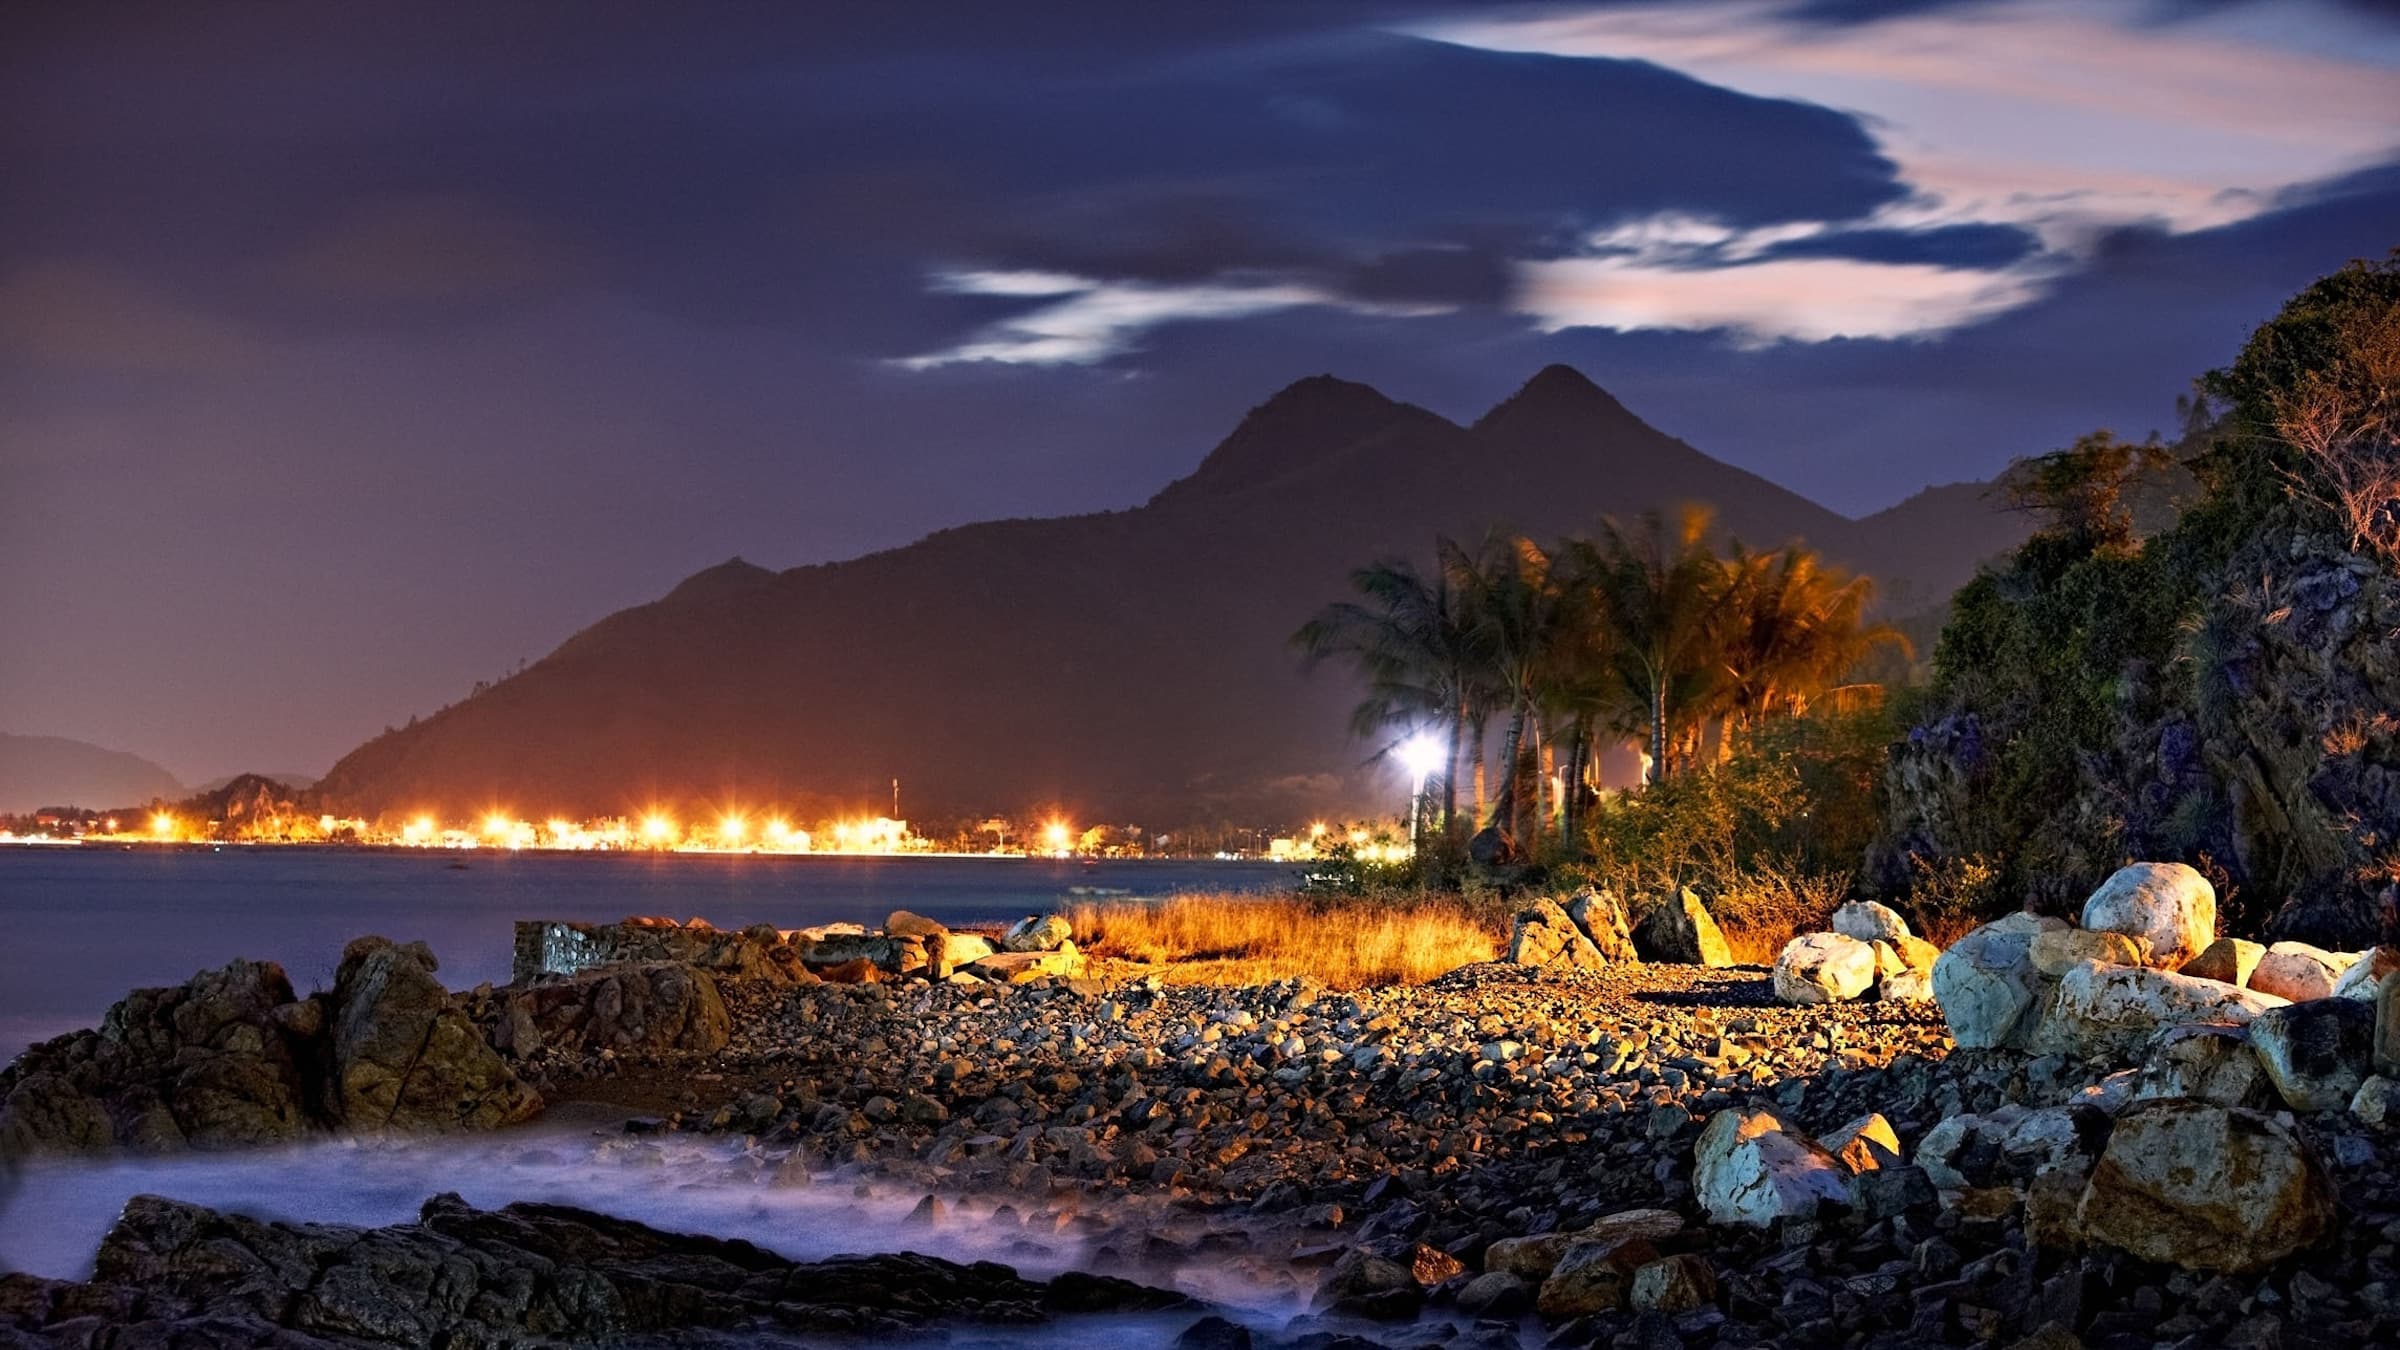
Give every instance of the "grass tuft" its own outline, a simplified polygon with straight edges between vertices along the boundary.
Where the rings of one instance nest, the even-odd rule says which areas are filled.
[[[1232,893],[1195,893],[1150,900],[1080,902],[1063,909],[1081,947],[1097,956],[1165,966],[1161,974],[1173,983],[1250,984],[1301,976],[1338,989],[1425,982],[1463,965],[1497,959],[1505,933],[1506,917],[1483,913],[1456,897],[1411,898],[1266,896]]]

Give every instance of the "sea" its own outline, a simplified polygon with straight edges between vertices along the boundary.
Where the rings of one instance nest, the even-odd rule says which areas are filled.
[[[171,849],[0,848],[0,1063],[33,1041],[90,1024],[129,988],[173,983],[238,956],[280,961],[302,992],[329,984],[343,943],[366,932],[429,942],[451,988],[507,980],[515,919],[611,920],[642,913],[705,918],[719,926],[878,923],[901,907],[956,925],[1005,922],[1085,897],[1146,898],[1193,890],[1270,892],[1294,883],[1290,866],[1255,862],[1079,861],[1021,858],[384,851],[234,847]],[[997,1258],[1039,1277],[1091,1262],[1072,1239],[1028,1241],[963,1201],[952,1222],[933,1230],[904,1222],[919,1196],[875,1191],[835,1179],[797,1191],[765,1187],[755,1152],[726,1137],[628,1137],[617,1118],[573,1106],[520,1129],[469,1138],[317,1141],[288,1148],[174,1156],[37,1159],[0,1174],[0,1268],[59,1278],[88,1277],[99,1238],[130,1196],[150,1192],[275,1220],[375,1225],[411,1221],[427,1196],[450,1190],[483,1207],[533,1199],[587,1206],[672,1229],[746,1238],[800,1260],[858,1251],[919,1250],[963,1260]],[[1205,1261],[1172,1273],[1168,1282],[1268,1326],[1300,1308],[1289,1277]],[[993,1345],[1166,1346],[1192,1317],[1082,1319]]]

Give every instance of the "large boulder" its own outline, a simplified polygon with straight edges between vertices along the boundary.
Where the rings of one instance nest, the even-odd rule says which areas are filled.
[[[821,977],[825,970],[860,961],[869,962],[885,975],[898,976],[926,971],[931,966],[927,939],[912,935],[834,932],[796,945],[804,968]]]
[[[2198,871],[2182,863],[2138,863],[2119,869],[2086,901],[2081,922],[2083,928],[2122,933],[2146,942],[2151,963],[2165,970],[2176,970],[2206,949],[2216,938],[2217,905],[2213,886]]]
[[[730,1038],[730,1019],[715,980],[697,968],[664,962],[599,968],[509,992],[492,1036],[496,1046],[522,1059],[544,1048],[575,1050],[609,1049],[618,1053],[711,1052],[724,1048]]]
[[[1869,942],[1834,932],[1797,936],[1782,949],[1773,968],[1772,987],[1777,998],[1792,1005],[1853,1001],[1876,984],[1879,972],[1876,947]]]
[[[541,1112],[542,1098],[522,1082],[435,978],[436,961],[423,943],[400,944],[378,937],[356,939],[345,948],[333,991],[330,1106],[339,1122],[355,1131],[444,1131],[486,1129],[523,1121]]]
[[[1600,969],[1608,960],[1566,910],[1548,898],[1537,898],[1514,915],[1506,959],[1516,965],[1541,968],[1557,966],[1569,969]]]
[[[2062,977],[2073,966],[2089,960],[2111,965],[2139,966],[2148,964],[2146,944],[2139,939],[2106,930],[2060,928],[2047,930],[2035,935],[2028,949],[2028,956],[2037,971],[2052,978]]]
[[[1954,1039],[1961,1048],[1993,1048],[2016,1043],[2021,1029],[2039,1020],[2038,1004],[2048,996],[2050,982],[2033,966],[2028,952],[2034,936],[2052,927],[2063,928],[2061,921],[2018,912],[1975,928],[1943,952],[1934,965],[1931,987]]]
[[[1724,968],[1734,964],[1730,950],[1708,909],[1690,889],[1683,888],[1673,897],[1662,898],[1651,905],[1632,935],[1636,949],[1644,960]]]
[[[2371,1070],[2375,1015],[2373,1007],[2355,1000],[2324,998],[2266,1010],[2250,1021],[2247,1029],[2254,1052],[2285,1103],[2299,1111],[2338,1110],[2348,1105]]]
[[[1630,925],[1623,905],[1613,892],[1587,889],[1570,898],[1564,907],[1567,914],[1603,957],[1610,961],[1631,962],[1640,959],[1632,938]]]
[[[2267,948],[2256,963],[2246,987],[2298,1003],[2331,997],[2341,976],[2365,954],[2361,953],[2335,953],[2301,942],[2278,942]]]
[[[1001,949],[1008,952],[1045,952],[1056,951],[1071,940],[1073,933],[1070,923],[1063,917],[1053,914],[1028,916],[1009,927],[1000,942]]]
[[[1847,1174],[1830,1152],[1766,1111],[1729,1108],[1713,1114],[1696,1145],[1693,1184],[1698,1202],[1713,1222],[1765,1227],[1781,1219],[1814,1217],[1821,1203],[1848,1204]]]
[[[2144,1260],[2214,1272],[2241,1273],[2259,1270],[2314,1243],[2332,1222],[2333,1191],[2320,1164],[2289,1125],[2270,1115],[2184,1099],[2138,1103],[2119,1118],[2074,1212],[2080,1237],[2117,1246]]]
[[[1624,1308],[1636,1271],[1660,1257],[1656,1245],[1642,1236],[1581,1241],[1566,1251],[1537,1293],[1536,1310],[1544,1320],[1558,1322]]]
[[[108,1010],[97,1031],[80,1031],[30,1048],[0,1074],[0,1158],[24,1153],[81,1151],[123,1146],[145,1151],[224,1148],[289,1141],[319,1127],[309,1110],[304,1070],[323,1017],[318,1003],[296,1001],[284,970],[272,963],[238,960],[177,986],[135,990]]]
[[[2087,1060],[2136,1062],[2150,1037],[2163,1027],[2192,1022],[2246,1023],[2269,1008],[2283,1006],[2284,999],[2162,970],[2085,962],[2062,976],[2043,1016],[2035,1048],[2072,1055]]]
[[[1874,901],[1850,901],[1834,909],[1831,921],[1832,932],[1868,943],[1882,941],[1897,944],[1912,936],[1904,918],[1895,910]]]

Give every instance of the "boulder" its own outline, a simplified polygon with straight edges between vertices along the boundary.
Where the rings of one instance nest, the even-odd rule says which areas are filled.
[[[2356,1000],[2324,998],[2265,1010],[2247,1025],[2252,1048],[2284,1102],[2298,1111],[2340,1110],[2348,1104],[2371,1071],[2375,1009]]]
[[[1053,914],[1028,916],[1007,929],[999,945],[1004,951],[1014,953],[1055,951],[1072,939],[1072,927],[1064,917]]]
[[[1879,975],[1876,948],[1867,941],[1831,932],[1797,936],[1782,949],[1773,968],[1772,985],[1777,999],[1790,1004],[1813,1004],[1850,1001],[1869,991]]]
[[[1329,1269],[1315,1292],[1314,1303],[1319,1307],[1344,1307],[1350,1310],[1373,1313],[1396,1301],[1404,1302],[1406,1312],[1413,1312],[1422,1294],[1408,1266],[1357,1246],[1342,1254]]]
[[[2085,902],[2082,928],[2123,933],[2146,942],[2152,964],[2172,972],[2196,957],[2216,939],[2217,905],[2213,886],[2196,870],[2182,863],[2138,863],[2119,869]]]
[[[2072,1055],[2086,1060],[2136,1062],[2150,1037],[2163,1027],[2190,1022],[2243,1023],[2285,1000],[2217,982],[2144,967],[2108,966],[2087,962],[2072,968],[2062,977],[2044,1014],[2036,1048]]]
[[[904,909],[893,911],[887,918],[884,927],[886,933],[895,936],[910,936],[927,939],[948,934],[950,930],[939,922]]]
[[[2258,1054],[2251,1047],[2249,1027],[2210,1022],[2167,1027],[2153,1039],[2133,1094],[2135,1099],[2190,1098],[2225,1107],[2265,1108],[2273,1104],[2277,1093]]]
[[[525,985],[544,975],[569,975],[597,966],[671,962],[702,968],[715,977],[791,983],[802,976],[800,954],[772,926],[760,924],[735,932],[721,931],[696,918],[689,925],[654,916],[633,918],[613,925],[548,921],[519,921],[514,927],[513,985]]]
[[[1634,1312],[1652,1312],[1672,1315],[1688,1312],[1714,1302],[1718,1295],[1718,1281],[1706,1258],[1697,1254],[1685,1253],[1665,1257],[1646,1263],[1636,1271],[1628,1296],[1628,1305]]]
[[[1876,988],[1876,997],[1882,1002],[1921,1002],[1931,1000],[1934,996],[1931,971],[1920,968],[1911,968],[1879,977]]]
[[[542,1099],[517,1076],[434,977],[435,961],[422,942],[403,945],[378,937],[356,939],[345,948],[333,990],[330,1107],[341,1124],[355,1131],[444,1131],[494,1128],[528,1119],[542,1111]]]
[[[2237,938],[2225,937],[2217,940],[2181,968],[2180,973],[2197,978],[2210,979],[2247,988],[2253,972],[2267,950],[2262,944]]]
[[[2334,953],[2302,942],[2278,942],[2267,948],[2257,962],[2246,987],[2297,1002],[2331,997],[2341,975],[2360,960],[2361,954]]]
[[[2031,963],[2029,949],[2034,936],[2048,928],[2065,926],[2058,921],[2019,912],[1977,927],[1944,951],[1934,965],[1930,984],[1955,1042],[1962,1048],[1992,1048],[2017,1043],[2020,1031],[2039,1019],[2037,1004],[2048,995],[2049,983]]]
[[[1476,1276],[1457,1291],[1455,1302],[1461,1310],[1478,1317],[1511,1318],[1524,1311],[1532,1302],[1533,1288],[1526,1280],[1509,1273],[1495,1271]]]
[[[1609,961],[1628,962],[1639,960],[1624,907],[1613,892],[1586,889],[1573,896],[1564,907],[1567,914],[1600,954]]]
[[[1890,942],[1905,966],[1912,970],[1930,973],[1941,954],[1941,949],[1928,940],[1913,936],[1904,936]]]
[[[1631,936],[1643,960],[1723,968],[1734,964],[1727,944],[1707,908],[1689,888],[1683,888],[1674,896],[1661,899],[1651,905]]]
[[[1510,1275],[1534,1286],[1547,1280],[1569,1250],[1585,1243],[1607,1243],[1639,1238],[1655,1243],[1666,1242],[1684,1231],[1684,1220],[1676,1212],[1659,1209],[1635,1209],[1606,1216],[1586,1228],[1496,1240],[1487,1247],[1484,1258],[1485,1272]]]
[[[1537,898],[1514,915],[1506,959],[1515,965],[1544,968],[1557,965],[1568,969],[1599,969],[1607,964],[1606,958],[1564,908],[1546,898]]]
[[[1780,1219],[1814,1217],[1821,1203],[1847,1204],[1846,1173],[1831,1154],[1766,1111],[1729,1108],[1713,1114],[1696,1145],[1693,1184],[1698,1201],[1713,1222],[1767,1226]]]
[[[2377,984],[2372,1005],[2375,1011],[2372,1051],[2372,1061],[2377,1073],[2400,1080],[2400,971],[2384,976]]]
[[[2400,1125],[2400,1080],[2375,1073],[2364,1080],[2349,1104],[2350,1111],[2361,1123],[2371,1126]]]
[[[497,1047],[522,1059],[545,1047],[584,1050],[610,1049],[619,1053],[712,1052],[723,1048],[730,1038],[730,1019],[715,981],[703,970],[674,963],[658,962],[591,969],[564,979],[542,981],[509,993],[492,1038]]]
[[[1045,977],[1074,978],[1083,972],[1083,959],[1070,942],[1064,949],[1053,951],[1004,951],[982,958],[962,968],[968,973],[998,983],[1020,983]]]
[[[1567,1249],[1536,1295],[1536,1310],[1544,1320],[1558,1322],[1624,1308],[1635,1272],[1660,1256],[1654,1244],[1644,1237],[1632,1236],[1579,1242]]]
[[[2270,1115],[2186,1100],[2163,1100],[2139,1103],[2120,1117],[2085,1187],[2073,1219],[2082,1240],[2111,1244],[2145,1260],[2214,1272],[2245,1273],[2259,1270],[2314,1243],[2332,1222],[2333,1191],[2322,1168],[2291,1126]]]
[[[873,964],[884,976],[897,976],[927,971],[930,967],[927,939],[912,935],[831,933],[799,946],[799,955],[806,968],[822,977],[827,969],[846,966],[862,960]]]
[[[1903,917],[1893,909],[1874,901],[1851,901],[1836,907],[1831,918],[1831,929],[1835,933],[1869,943],[1882,941],[1896,944],[1912,935]]]
[[[2115,932],[2100,930],[2062,928],[2047,930],[2034,936],[2028,948],[2028,955],[2036,970],[2052,978],[2062,977],[2070,967],[2085,961],[2096,961],[2106,965],[2140,966],[2148,964],[2146,945],[2139,939]]]
[[[272,963],[237,960],[177,986],[135,990],[108,1009],[98,1030],[79,1031],[31,1047],[0,1073],[0,1159],[34,1153],[89,1151],[120,1146],[146,1151],[223,1148],[290,1141],[321,1127],[310,1111],[301,1066],[314,1059],[324,1017],[316,1001],[296,1001],[283,969]]]

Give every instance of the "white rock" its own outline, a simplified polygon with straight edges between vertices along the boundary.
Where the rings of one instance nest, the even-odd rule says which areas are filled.
[[[1931,971],[1920,968],[1912,968],[1882,976],[1877,983],[1877,999],[1886,1002],[1922,1002],[1934,998]]]
[[[2247,1023],[2258,1014],[2287,1001],[2219,982],[2153,969],[2086,962],[2070,968],[2060,980],[2042,1021],[2039,1048],[2094,1060],[2134,1061],[2152,1035],[2163,1027],[2192,1022]]]
[[[1831,919],[1832,932],[1867,942],[1884,941],[1895,943],[1911,935],[1905,920],[1895,910],[1874,901],[1851,901],[1836,908]]]
[[[2331,997],[2340,979],[2363,954],[2335,953],[2305,943],[2281,942],[2271,945],[2257,963],[2247,984],[2251,989],[2299,1002]]]
[[[1933,966],[1931,987],[1956,1043],[1962,1048],[1990,1048],[2009,1044],[2039,997],[2046,996],[2048,983],[2030,963],[2028,951],[2032,937],[2047,927],[2063,925],[2021,911],[1976,928],[1942,953]]]
[[[2228,1107],[2260,1107],[2272,1104],[2275,1093],[2264,1066],[2251,1046],[2248,1028],[2226,1024],[2200,1023],[2169,1027],[2154,1037],[2134,1095],[2139,1099],[2190,1098]]]
[[[1854,1000],[1874,985],[1877,975],[1876,949],[1867,942],[1834,932],[1808,934],[1794,939],[1784,947],[1775,964],[1772,981],[1776,996],[1785,1003],[1812,1004]]]
[[[2083,928],[2117,932],[2147,941],[2150,963],[2162,969],[2174,971],[2206,949],[2215,939],[2217,908],[2213,887],[2202,874],[2182,863],[2137,863],[2118,870],[2087,900],[2082,917]]]
[[[1780,1218],[1814,1216],[1821,1202],[1847,1204],[1846,1174],[1830,1153],[1803,1135],[1790,1131],[1770,1112],[1729,1108],[1712,1115],[1695,1148],[1694,1188],[1700,1204],[1713,1222],[1768,1226]]]
[[[2375,1008],[2352,999],[2318,999],[2261,1012],[2247,1027],[2252,1048],[2285,1103],[2299,1111],[2339,1110],[2349,1103],[2371,1072]]]
[[[2336,982],[2330,996],[2374,1001],[2379,981],[2374,971],[2373,950],[2358,953],[2348,954],[2356,958],[2342,973]]]

